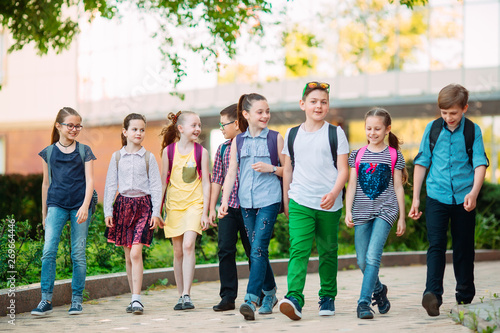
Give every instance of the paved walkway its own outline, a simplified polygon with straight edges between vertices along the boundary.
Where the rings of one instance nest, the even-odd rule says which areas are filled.
[[[272,315],[258,316],[255,321],[245,321],[237,310],[220,313],[213,312],[212,307],[218,300],[219,282],[213,282],[195,284],[192,289],[192,299],[197,309],[186,311],[174,311],[173,308],[178,298],[175,287],[151,291],[141,297],[146,308],[143,316],[127,314],[124,309],[130,301],[130,294],[99,299],[84,304],[84,314],[77,316],[67,315],[68,306],[56,307],[51,315],[43,318],[34,317],[27,313],[16,315],[15,326],[7,324],[8,317],[0,317],[0,331],[31,332],[95,332],[132,330],[138,333],[147,332],[205,331],[210,332],[331,332],[397,332],[403,330],[415,332],[471,332],[468,328],[457,324],[451,319],[450,311],[454,306],[454,282],[452,265],[446,266],[444,303],[439,317],[429,317],[420,305],[422,292],[425,282],[426,266],[395,267],[381,268],[381,281],[389,286],[388,296],[392,304],[391,311],[384,316],[377,313],[374,320],[361,320],[356,318],[356,304],[361,284],[362,276],[360,270],[339,271],[338,278],[339,291],[336,301],[336,314],[332,317],[318,317],[317,295],[319,280],[318,274],[309,274],[306,283],[306,304],[303,310],[303,320],[293,322],[276,310]],[[486,301],[493,298],[494,293],[500,294],[500,262],[478,262],[476,266],[476,280],[477,294],[474,302]],[[280,275],[277,279],[279,299],[286,292],[286,277]],[[239,303],[243,298],[247,280],[240,280]]]

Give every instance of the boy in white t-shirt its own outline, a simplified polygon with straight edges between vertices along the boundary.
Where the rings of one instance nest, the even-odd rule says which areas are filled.
[[[309,82],[304,89],[300,107],[306,113],[306,121],[297,128],[288,129],[285,137],[283,153],[286,157],[283,176],[284,210],[289,219],[290,245],[290,258],[288,268],[288,293],[279,304],[280,311],[291,319],[298,320],[302,317],[301,311],[304,304],[303,291],[311,249],[315,236],[319,257],[320,291],[319,316],[335,315],[334,301],[337,294],[338,240],[338,229],[342,206],[342,192],[348,177],[348,157],[349,149],[347,139],[343,130],[328,123],[324,120],[329,110],[329,83]]]

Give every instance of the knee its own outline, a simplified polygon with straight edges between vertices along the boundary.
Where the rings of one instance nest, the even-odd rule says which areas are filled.
[[[141,262],[142,260],[142,251],[133,251],[133,249],[130,253],[130,262],[134,263]]]
[[[186,242],[183,244],[182,251],[186,256],[193,255],[195,251],[195,243],[193,242]]]

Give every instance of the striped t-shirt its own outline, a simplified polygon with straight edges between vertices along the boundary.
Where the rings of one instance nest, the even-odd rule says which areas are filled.
[[[382,152],[372,152],[367,148],[361,159],[358,172],[356,190],[352,211],[353,221],[355,225],[361,225],[377,217],[386,221],[392,226],[398,217],[399,209],[395,192],[391,167],[391,159],[388,146]],[[395,169],[403,170],[405,166],[405,161],[402,153],[398,150]],[[350,167],[355,168],[355,160],[358,150],[353,150],[350,155],[348,161]]]

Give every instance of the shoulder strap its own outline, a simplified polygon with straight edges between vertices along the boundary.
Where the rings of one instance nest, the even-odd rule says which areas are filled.
[[[80,143],[78,143],[79,147],[79,153],[82,160],[82,163],[85,164],[85,145]]]
[[[224,154],[226,150],[228,145],[227,145],[224,143],[223,143],[220,148],[220,158],[222,162],[224,159]],[[231,144],[230,142],[229,144]]]
[[[150,156],[151,152],[150,151],[146,151],[144,156],[145,156],[146,169],[148,178],[149,178],[149,166]]]
[[[54,147],[52,143],[51,145],[47,147],[47,162],[48,168],[49,184],[51,184],[51,167],[50,160],[52,152]]]
[[[429,135],[429,146],[431,154],[432,155],[435,145],[440,134],[443,126],[443,122],[444,122],[442,118],[437,118],[439,119],[434,120],[431,126],[430,132]]]
[[[358,174],[359,170],[359,167],[361,159],[365,152],[368,146],[363,146],[365,147],[360,148],[356,154],[355,161],[356,174]]]
[[[244,141],[243,133],[241,133],[236,136],[237,155],[238,164],[240,160],[242,146]]]
[[[329,134],[329,139],[331,152],[335,168],[337,169],[337,153],[338,145],[337,130],[337,126],[335,126],[331,124],[329,124],[329,130],[328,128]]]
[[[294,142],[297,135],[299,129],[301,125],[300,125],[290,129],[288,136],[287,145],[289,153],[292,166],[292,170],[293,169],[295,165],[294,156]]]
[[[394,174],[395,166],[398,158],[398,154],[396,149],[390,146],[388,146],[390,154],[391,160],[391,173]]]
[[[114,154],[116,163],[116,168],[118,172],[118,170],[119,161],[121,157],[120,151],[116,151]]]
[[[465,148],[468,156],[470,165],[473,166],[473,147],[475,136],[475,126],[473,122],[467,118],[465,118],[464,127]]]
[[[278,153],[277,142],[278,132],[273,130],[269,130],[267,137],[267,141],[268,149],[270,154],[271,164],[275,166],[279,166],[279,157]]]
[[[194,154],[196,165],[196,167],[200,180],[202,176],[201,167],[202,169],[202,156],[203,148],[201,144],[195,142],[194,145]]]
[[[175,142],[170,144],[167,147],[167,155],[169,163],[169,168],[167,176],[166,184],[168,185],[170,179],[173,162],[175,150],[175,146],[176,144]]]

